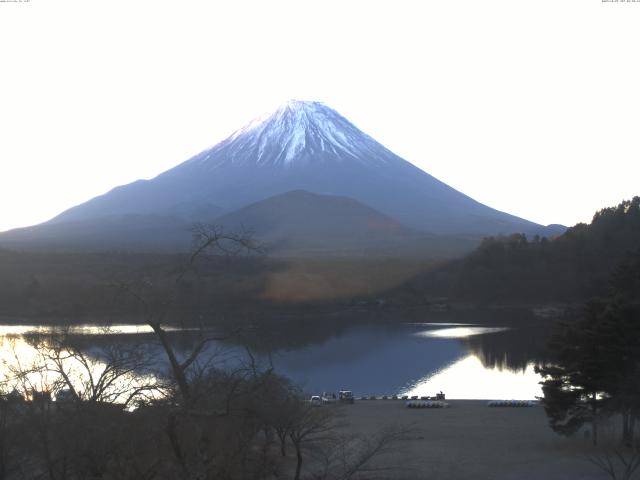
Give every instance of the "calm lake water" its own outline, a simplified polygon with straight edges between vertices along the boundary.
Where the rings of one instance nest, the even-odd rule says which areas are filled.
[[[449,398],[464,399],[531,399],[541,395],[540,378],[534,371],[536,358],[518,358],[518,352],[508,352],[510,346],[518,347],[513,338],[526,336],[529,332],[512,330],[507,328],[466,325],[420,324],[408,324],[391,327],[371,326],[355,328],[316,344],[309,345],[303,348],[277,352],[273,357],[275,368],[312,391],[351,389],[358,395],[387,395],[398,394],[431,396],[442,390]]]
[[[442,390],[449,399],[533,399],[541,394],[538,375],[534,372],[535,362],[541,359],[546,335],[539,329],[447,323],[403,323],[364,325],[314,331],[311,335],[305,328],[284,341],[282,332],[270,336],[259,333],[248,343],[257,361],[264,366],[273,365],[276,371],[288,376],[310,393],[348,389],[358,395],[433,395]],[[15,361],[16,356],[26,364],[33,353],[25,339],[36,333],[46,333],[46,327],[19,325],[0,326],[0,355],[4,362]],[[140,344],[153,342],[154,338],[147,326],[119,325],[112,328],[108,336],[124,343]],[[218,343],[209,348],[208,355],[215,354],[219,365],[231,368],[247,357],[245,347],[236,344]],[[106,335],[100,327],[74,327],[73,334],[85,337],[88,344],[98,346]],[[194,332],[173,332],[177,344],[185,354],[194,342]],[[0,368],[8,368],[5,362]]]

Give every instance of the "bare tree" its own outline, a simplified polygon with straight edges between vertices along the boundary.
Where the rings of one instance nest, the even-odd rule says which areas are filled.
[[[405,438],[414,430],[410,427],[404,427],[398,426],[382,430],[370,436],[338,434],[334,435],[330,441],[316,450],[316,456],[319,460],[319,464],[312,476],[316,480],[349,480],[361,477],[370,478],[374,475],[384,472],[395,472],[399,469],[399,465],[393,465],[386,462],[382,465],[376,460],[395,451],[398,442]]]
[[[145,316],[145,322],[151,327],[157,338],[169,364],[170,373],[179,394],[179,407],[168,412],[167,419],[166,433],[176,459],[181,466],[184,476],[188,477],[202,470],[207,462],[202,455],[197,456],[196,467],[189,468],[188,454],[183,446],[184,438],[180,433],[180,424],[187,422],[195,431],[195,437],[205,438],[204,425],[212,415],[216,415],[215,411],[199,409],[199,398],[193,391],[189,373],[194,371],[193,367],[200,365],[200,359],[211,343],[228,339],[231,335],[221,335],[217,333],[211,333],[201,328],[198,340],[188,353],[180,356],[171,341],[165,324],[172,309],[175,305],[180,287],[189,273],[193,273],[197,262],[211,255],[237,256],[243,253],[253,253],[260,252],[260,247],[254,242],[249,232],[229,233],[214,225],[196,224],[193,228],[193,249],[182,265],[173,273],[173,290],[161,298],[148,294],[153,292],[153,286],[147,282],[141,289],[131,284],[120,284],[120,289],[135,299],[142,308]]]
[[[616,448],[612,451],[604,450],[599,453],[588,456],[588,460],[604,472],[613,480],[631,480],[640,466],[640,450],[637,447],[629,449],[621,450]]]
[[[103,343],[98,346],[84,346],[80,340],[69,333],[68,329],[56,330],[49,335],[33,337],[29,342],[37,352],[40,359],[40,367],[52,375],[53,382],[50,388],[55,393],[66,389],[74,400],[81,402],[98,402],[118,404],[123,408],[127,408],[138,402],[152,399],[164,394],[166,386],[153,372],[155,361],[153,350],[146,345],[125,345],[118,341],[109,338],[113,332],[108,328],[103,328],[101,333]]]
[[[296,467],[294,479],[299,480],[301,477],[303,462],[303,453],[324,441],[329,441],[336,428],[335,417],[333,409],[317,407],[301,399],[300,399],[291,411],[291,424],[289,430],[289,437],[296,453]]]
[[[373,460],[386,452],[398,436],[398,432],[385,432],[366,438],[342,434],[337,419],[340,408],[317,408],[304,400],[300,391],[287,380],[274,373],[272,365],[261,365],[249,349],[241,356],[246,361],[231,368],[221,368],[219,359],[213,355],[214,342],[231,338],[201,327],[193,345],[185,349],[177,343],[169,325],[179,303],[180,287],[187,275],[194,274],[196,261],[206,261],[210,254],[232,255],[257,251],[249,236],[226,234],[219,229],[199,226],[194,230],[195,247],[182,266],[171,273],[170,282],[174,288],[170,294],[148,282],[121,284],[122,290],[136,300],[145,312],[145,321],[160,344],[160,353],[169,369],[164,375],[145,375],[154,371],[152,350],[138,346],[128,347],[116,339],[99,347],[88,345],[68,331],[32,338],[31,344],[37,352],[31,364],[21,364],[20,355],[15,355],[11,381],[5,386],[19,389],[28,398],[41,400],[25,402],[23,425],[28,437],[22,447],[23,456],[35,460],[25,477],[55,480],[89,478],[154,479],[167,478],[188,480],[222,478],[227,480],[279,478],[288,465],[287,447],[295,452],[295,480],[301,480],[303,467],[311,478],[350,479],[381,469]],[[76,402],[63,405],[51,401],[50,393],[58,393],[68,390]],[[137,400],[148,400],[133,411],[123,409]],[[3,448],[3,416],[0,410],[0,456]]]
[[[201,331],[201,337],[188,354],[180,359],[170,340],[167,330],[164,326],[168,315],[176,300],[178,288],[174,288],[172,292],[159,301],[147,297],[144,293],[130,284],[121,283],[119,287],[134,298],[142,307],[145,314],[145,321],[154,331],[167,358],[174,379],[186,408],[190,406],[193,401],[188,379],[188,371],[211,342],[229,339],[229,336],[213,335]],[[261,247],[254,242],[251,233],[244,232],[238,233],[227,233],[220,227],[215,225],[197,224],[192,228],[193,238],[193,249],[181,267],[175,271],[173,283],[177,287],[183,282],[187,274],[193,271],[197,261],[212,254],[234,256],[244,253],[261,253]]]
[[[36,478],[45,477],[54,480],[69,478],[86,478],[92,472],[106,472],[116,460],[124,468],[145,471],[149,469],[146,465],[155,463],[155,459],[132,454],[127,442],[154,430],[148,425],[142,427],[136,418],[124,411],[135,402],[149,400],[164,395],[165,389],[155,376],[145,373],[150,371],[152,360],[145,348],[118,343],[115,339],[101,346],[85,346],[64,329],[60,332],[28,338],[19,350],[13,347],[13,358],[4,358],[4,389],[14,392],[6,397],[20,399],[19,405],[12,409],[11,426],[20,435],[13,435],[12,447],[18,451],[14,455],[26,471],[24,478]],[[52,393],[60,396],[63,389],[73,393],[68,402],[52,401]],[[32,348],[32,353],[25,352],[24,348]],[[2,407],[11,405],[2,401]]]

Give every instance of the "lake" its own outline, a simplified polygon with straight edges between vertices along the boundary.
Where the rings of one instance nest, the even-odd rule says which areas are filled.
[[[534,364],[542,359],[546,335],[543,329],[443,322],[425,323],[402,323],[362,324],[337,328],[319,326],[266,332],[258,331],[245,336],[242,342],[217,342],[207,349],[206,356],[216,355],[216,363],[224,368],[232,368],[247,358],[247,347],[261,367],[273,366],[277,372],[286,375],[310,393],[348,389],[356,395],[433,395],[442,390],[449,399],[532,399],[541,395],[540,378],[534,371]],[[154,344],[155,338],[148,327],[136,325],[116,325],[107,334],[103,329],[93,326],[74,327],[69,333],[82,338],[89,350],[97,348],[108,339],[126,344]],[[0,329],[0,352],[5,370],[17,355],[26,365],[34,353],[26,340],[35,335],[48,333],[47,327],[28,325],[2,325]],[[192,331],[175,329],[171,335],[182,354],[186,355],[198,334]],[[161,350],[156,346],[157,358],[162,359]]]
[[[353,390],[356,395],[432,395],[442,390],[448,398],[467,399],[532,399],[541,395],[540,378],[534,371],[535,362],[540,358],[533,350],[529,356],[517,350],[519,344],[532,334],[531,330],[467,325],[435,324],[430,323],[355,327],[323,341],[298,348],[277,351],[271,356],[275,368],[302,385],[310,392],[333,391],[344,389]],[[537,331],[534,335],[541,336]]]

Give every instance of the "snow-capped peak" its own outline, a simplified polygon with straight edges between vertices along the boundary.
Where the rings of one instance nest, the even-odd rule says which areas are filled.
[[[215,168],[223,163],[244,164],[250,163],[286,167],[301,163],[357,161],[363,163],[387,162],[391,153],[381,145],[358,129],[341,115],[321,102],[313,101],[290,100],[271,112],[255,119],[209,151],[198,156],[195,160]]]

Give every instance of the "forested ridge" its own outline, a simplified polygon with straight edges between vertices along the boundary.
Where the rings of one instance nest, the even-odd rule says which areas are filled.
[[[581,223],[570,228],[562,235],[555,238],[535,237],[529,238],[523,234],[486,238],[476,250],[464,258],[449,263],[415,278],[397,291],[428,297],[438,296],[458,300],[513,303],[554,301],[561,302],[577,302],[599,294],[607,287],[608,278],[618,265],[625,263],[629,255],[640,249],[640,197],[635,197],[616,206],[597,211],[590,224]]]
[[[543,377],[542,387],[544,395],[542,402],[549,418],[550,425],[556,432],[567,435],[575,434],[587,423],[591,424],[594,445],[598,440],[598,425],[607,419],[620,419],[622,438],[628,457],[627,466],[634,466],[627,471],[631,473],[640,466],[640,445],[635,426],[640,415],[640,394],[638,379],[640,375],[640,348],[637,341],[640,336],[640,250],[626,255],[623,261],[616,267],[605,288],[583,306],[581,315],[577,318],[559,323],[554,330],[549,346],[554,359],[537,370]],[[610,463],[596,462],[601,468],[610,467]]]

